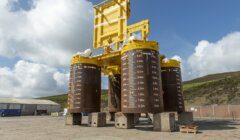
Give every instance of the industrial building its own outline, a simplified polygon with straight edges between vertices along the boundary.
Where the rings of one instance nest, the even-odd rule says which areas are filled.
[[[1,117],[10,116],[22,116],[41,115],[45,115],[50,114],[53,112],[59,112],[61,108],[60,105],[52,101],[48,100],[27,99],[20,99],[4,98],[0,98],[0,115]]]

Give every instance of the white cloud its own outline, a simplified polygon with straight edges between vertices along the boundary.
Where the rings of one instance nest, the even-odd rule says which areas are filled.
[[[28,98],[47,96],[62,93],[67,91],[68,85],[68,78],[69,74],[67,73],[62,73],[60,72],[56,69],[43,64],[39,64],[27,62],[22,60],[17,62],[15,66],[12,70],[8,68],[0,68],[0,96],[3,97],[8,97],[23,98],[21,97]]]
[[[61,72],[58,72],[54,73],[53,77],[54,75],[54,80],[57,81],[57,84],[60,88],[62,86],[67,87],[70,74],[60,73]]]
[[[93,7],[92,3],[86,0],[32,0],[33,2],[29,3],[31,8],[27,10],[15,6],[21,6],[17,4],[18,0],[0,0],[0,56],[9,58],[13,58],[15,57],[20,59],[20,61],[16,63],[13,69],[0,67],[0,97],[19,97],[28,98],[44,96],[48,96],[65,92],[68,90],[69,65],[72,55],[80,51],[84,51],[85,49],[92,48],[93,26]],[[62,68],[62,70],[67,72],[60,72],[58,68]]]
[[[182,58],[180,56],[176,55],[171,58],[171,59],[181,62],[182,62]]]
[[[199,42],[195,49],[195,51],[188,59],[188,71],[189,72],[184,75],[186,79],[190,79],[193,78],[210,74],[225,72],[234,71],[240,71],[240,32],[236,32],[227,35],[220,40],[216,42],[211,42],[204,40]]]
[[[33,8],[28,11],[20,10],[14,12],[10,10],[12,5],[11,0],[1,0],[0,3],[0,56],[11,57],[19,57],[24,60],[32,61],[38,63],[42,63],[53,66],[68,66],[71,56],[78,51],[82,51],[88,48],[92,48],[93,18],[92,3],[85,0],[33,0]]]

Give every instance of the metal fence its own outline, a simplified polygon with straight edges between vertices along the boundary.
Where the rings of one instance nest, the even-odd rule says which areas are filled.
[[[240,105],[209,105],[207,106],[187,106],[185,110],[193,112],[194,117],[197,118],[202,118],[223,119],[231,119],[235,120],[236,119],[240,119]]]

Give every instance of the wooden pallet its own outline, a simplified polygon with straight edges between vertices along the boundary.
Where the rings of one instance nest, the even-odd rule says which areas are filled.
[[[192,133],[197,134],[198,130],[198,126],[194,125],[180,125],[179,128],[181,133]]]

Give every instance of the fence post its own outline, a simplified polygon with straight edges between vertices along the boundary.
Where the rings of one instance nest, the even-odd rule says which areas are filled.
[[[201,105],[199,109],[200,111],[200,117],[202,120],[202,107]]]
[[[211,105],[212,107],[212,112],[214,120],[216,120],[215,113],[215,105]]]
[[[230,112],[229,105],[227,105],[227,112],[228,110],[227,114],[228,112],[228,117],[231,118],[232,116]]]

